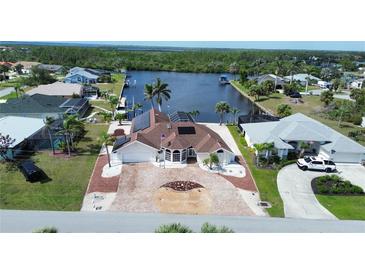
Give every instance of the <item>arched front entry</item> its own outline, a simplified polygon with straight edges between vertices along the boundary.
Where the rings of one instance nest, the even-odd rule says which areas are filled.
[[[180,151],[178,150],[174,150],[173,153],[173,159],[172,157],[173,162],[180,162]]]

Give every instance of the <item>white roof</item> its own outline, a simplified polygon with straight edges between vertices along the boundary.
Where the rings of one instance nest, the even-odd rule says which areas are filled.
[[[0,133],[3,135],[8,135],[16,141],[10,146],[10,148],[14,147],[23,141],[31,136],[38,131],[44,127],[44,120],[37,118],[32,118],[12,116],[7,116],[0,119]]]
[[[330,142],[327,144],[321,146],[327,150],[334,150],[338,152],[361,153],[365,153],[365,148],[353,140],[343,135],[323,124],[301,113],[297,113],[284,118],[279,121],[272,122],[258,123],[241,124],[241,126],[246,132],[250,138],[250,140],[253,144],[260,143],[274,142],[276,148],[280,149],[289,148],[293,148],[285,142],[293,141],[307,141]]]
[[[59,96],[71,96],[74,94],[81,96],[82,90],[82,85],[78,84],[70,83],[56,82],[54,83],[45,85],[41,85],[27,92],[27,94],[31,95],[36,94],[50,95]]]

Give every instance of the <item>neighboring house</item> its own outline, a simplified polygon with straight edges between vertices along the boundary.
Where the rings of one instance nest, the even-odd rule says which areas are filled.
[[[253,80],[254,80],[259,84],[261,84],[266,81],[271,81],[275,83],[276,87],[276,89],[282,89],[284,84],[284,79],[281,77],[277,76],[273,74],[266,74],[264,75],[252,77],[248,77],[248,79]]]
[[[319,83],[317,83],[320,88],[325,89],[330,88],[332,87],[332,83],[330,82],[325,81],[321,80],[319,81],[317,82]]]
[[[102,74],[100,74],[94,70],[87,69],[78,67],[73,67],[69,72],[64,79],[64,83],[69,83],[89,84],[97,83],[97,81],[101,75]]]
[[[182,112],[178,112],[170,116],[153,109],[136,117],[132,121],[130,135],[125,136],[118,138],[114,144],[113,151],[122,162],[164,162],[169,164],[174,163],[185,163],[190,159],[196,159],[200,165],[204,159],[208,158],[210,153],[217,153],[220,160],[221,165],[229,164],[235,160],[235,156],[226,143],[221,138],[218,134],[204,125],[196,124],[189,114]]]
[[[364,84],[365,79],[358,79],[356,80],[352,82],[351,81],[350,88],[355,89],[361,89],[363,86],[363,82]]]
[[[330,159],[336,162],[351,163],[361,163],[365,158],[365,148],[356,142],[323,124],[300,113],[296,113],[278,121],[262,123],[258,123],[240,124],[248,146],[252,147],[256,144],[267,143],[274,143],[275,148],[273,154],[277,155],[281,158],[286,158],[290,151],[297,152],[301,150],[300,145],[302,141],[310,145],[306,152],[312,154],[319,154],[325,158]]]
[[[300,85],[305,86],[306,86],[307,82],[307,80],[309,84],[313,83],[317,84],[321,79],[310,74],[300,73],[302,74],[295,74],[291,76],[285,76],[284,79],[286,82],[290,82],[292,80],[299,83]]]
[[[10,145],[6,155],[8,158],[13,159],[17,155],[22,153],[24,149],[32,147],[37,146],[37,140],[36,136],[40,134],[45,125],[43,119],[11,116],[6,116],[8,117],[0,118],[0,133],[3,135],[8,135],[15,141]]]
[[[55,83],[44,85],[40,85],[37,87],[28,91],[27,94],[29,95],[40,94],[47,95],[60,96],[68,98],[70,98],[74,96],[83,97],[83,86],[79,84],[66,83],[60,82],[53,82]]]
[[[39,66],[38,64],[38,68],[45,70],[46,70],[51,73],[59,74],[62,73],[62,72],[64,68],[63,66],[59,65],[44,64],[40,64]]]
[[[14,65],[16,63],[9,62],[5,62],[7,61],[3,62],[1,60],[0,65],[2,65],[8,67],[10,70]]]
[[[44,119],[47,117],[51,117],[55,119],[63,119],[65,114],[77,114],[80,118],[84,115],[90,106],[88,100],[85,98],[72,98],[68,99],[60,96],[51,96],[39,94],[35,94],[30,96],[26,95],[21,98],[17,99],[10,99],[5,103],[0,103],[0,117],[11,116],[16,116],[38,118]]]
[[[39,62],[23,61],[19,61],[14,64],[14,67],[19,64],[21,64],[23,67],[22,71],[24,75],[25,74],[29,74],[31,71],[32,67],[40,65],[40,63]]]

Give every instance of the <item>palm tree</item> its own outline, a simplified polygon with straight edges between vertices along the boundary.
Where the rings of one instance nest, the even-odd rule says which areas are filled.
[[[233,233],[235,232],[231,229],[225,226],[218,227],[215,225],[210,224],[210,223],[207,222],[203,224],[201,228],[201,233]]]
[[[117,97],[115,96],[109,96],[108,101],[111,107],[112,115],[112,117],[114,117],[115,109],[118,104],[118,100],[119,101]]]
[[[135,103],[137,104],[134,104],[132,108],[133,112],[133,117],[137,116],[135,115],[136,111],[137,110],[142,108],[143,106],[143,105],[139,103]]]
[[[196,120],[198,119],[196,118],[200,115],[200,111],[198,110],[192,110],[192,111],[188,113],[195,118],[193,119]]]
[[[155,233],[192,233],[192,231],[190,228],[179,223],[171,223],[173,224],[163,225],[159,226],[155,231]]]
[[[19,94],[21,94],[25,91],[22,89],[22,85],[19,83],[17,83],[14,87],[14,89],[16,93],[17,98],[19,98]]]
[[[68,152],[68,155],[71,156],[71,149],[74,149],[74,142],[73,140],[74,136],[80,134],[84,129],[84,124],[80,119],[79,121],[76,115],[69,115],[64,119],[63,124],[63,129],[58,132],[60,134],[64,135],[65,140]]]
[[[156,101],[158,105],[159,109],[159,111],[161,111],[162,99],[166,100],[166,101],[170,99],[171,95],[170,97],[171,90],[169,88],[168,90],[168,85],[167,83],[163,83],[160,78],[157,78],[156,84],[153,87],[153,96],[156,96]]]
[[[215,107],[216,112],[219,113],[220,119],[220,125],[222,124],[224,116],[225,113],[229,113],[230,109],[230,107],[228,103],[223,101],[219,102],[218,102]]]
[[[123,124],[122,123],[122,121],[125,117],[125,114],[123,113],[118,112],[117,114],[116,112],[115,119],[119,121],[119,125]]]
[[[232,107],[230,111],[233,115],[234,121],[234,123],[237,123],[236,118],[237,114],[241,111],[237,108],[233,107],[233,109]]]
[[[104,133],[103,131],[100,137],[100,139],[102,143],[105,147],[106,149],[108,160],[108,164],[110,168],[111,166],[110,159],[110,155],[109,151],[108,146],[109,145],[111,144],[113,139],[111,138],[113,137],[108,134],[108,133],[104,131]]]
[[[299,147],[301,150],[299,156],[299,158],[302,158],[304,154],[305,150],[310,148],[310,144],[309,144],[306,142],[301,141],[299,145]]]
[[[257,152],[256,163],[257,166],[259,162],[259,157],[260,153],[265,151],[265,155],[267,159],[269,155],[269,153],[273,150],[274,146],[274,143],[258,143],[253,145]]]
[[[145,87],[144,96],[145,100],[147,100],[151,102],[151,105],[153,109],[154,107],[153,97],[154,98],[153,86],[149,84],[146,84]]]
[[[53,142],[52,133],[51,134],[52,124],[53,124],[55,120],[51,117],[47,116],[45,120],[44,121],[46,128],[48,132],[50,143],[52,150],[53,155],[55,155],[55,150]]]

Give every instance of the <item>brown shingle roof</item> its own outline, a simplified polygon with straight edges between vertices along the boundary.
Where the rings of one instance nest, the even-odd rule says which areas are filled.
[[[148,128],[132,133],[130,143],[136,140],[140,142],[160,150],[161,145],[166,148],[172,149],[180,149],[192,147],[198,152],[213,152],[219,149],[224,149],[228,151],[232,151],[224,141],[217,133],[204,125],[198,124],[191,122],[180,122],[172,123],[167,115],[154,109],[150,110],[150,125]],[[195,134],[179,134],[178,127],[193,127],[195,130]],[[132,124],[132,129],[135,122],[133,119]]]

